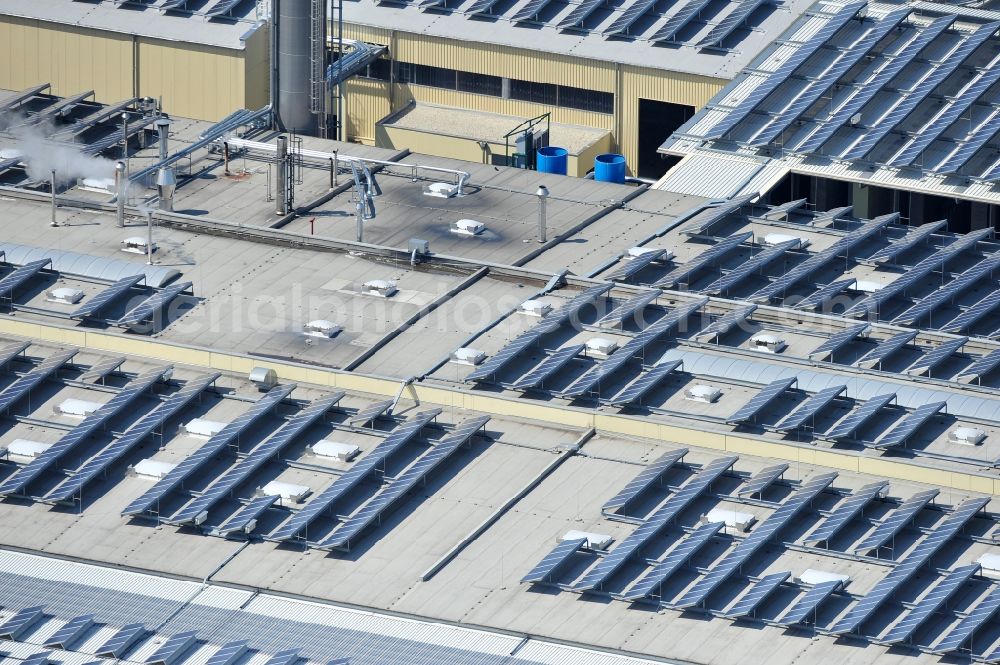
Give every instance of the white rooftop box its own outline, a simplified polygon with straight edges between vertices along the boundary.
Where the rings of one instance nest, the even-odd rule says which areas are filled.
[[[228,423],[196,418],[182,426],[182,430],[188,435],[208,438],[218,433],[229,424]]]
[[[541,317],[546,315],[552,310],[552,306],[550,303],[536,299],[532,299],[524,302],[520,305],[520,310],[527,315]]]
[[[660,258],[661,261],[668,261],[674,257],[673,253],[669,250],[664,250],[663,248],[649,247],[630,247],[627,252],[627,256],[629,259],[636,258],[648,253],[655,252],[665,252],[665,255]]]
[[[716,387],[703,384],[697,384],[685,390],[685,399],[692,401],[708,403],[714,403],[721,397],[722,391]]]
[[[0,150],[0,159],[10,159],[19,158],[23,157],[23,152],[15,148],[4,148]]]
[[[469,347],[462,347],[452,352],[450,357],[452,362],[459,364],[472,365],[477,365],[483,362],[486,356],[485,352]]]
[[[79,180],[78,188],[87,191],[99,193],[111,193],[116,192],[117,183],[113,177],[111,178],[84,178]]]
[[[278,481],[271,481],[264,486],[261,491],[261,496],[272,496],[277,495],[284,501],[300,502],[311,493],[311,489],[307,486]]]
[[[845,586],[850,580],[850,576],[826,571],[811,569],[807,569],[797,578],[799,582],[811,585],[815,585],[826,582],[833,581],[839,581]]]
[[[303,333],[307,336],[325,338],[331,338],[340,332],[342,327],[328,320],[313,320],[303,325]]]
[[[865,293],[874,293],[882,289],[885,285],[879,282],[860,280],[856,280],[852,290]]]
[[[586,548],[604,550],[613,542],[613,536],[575,530],[570,530],[561,537],[560,541],[575,540],[586,537],[587,541],[585,544]]]
[[[121,243],[121,251],[139,254],[147,255],[147,240],[142,237],[136,236],[124,239]],[[154,242],[152,247],[152,251],[156,251],[157,247],[156,243]]]
[[[8,454],[27,458],[34,458],[52,446],[53,444],[18,438],[11,442],[7,447]]]
[[[773,334],[767,333],[758,333],[751,338],[750,343],[750,347],[755,350],[774,354],[779,353],[785,349],[787,345],[783,339]]]
[[[457,185],[441,182],[436,182],[428,185],[423,188],[423,194],[429,196],[441,198],[450,198],[456,195],[458,191]]]
[[[268,390],[276,386],[278,382],[278,378],[275,370],[271,368],[256,367],[251,370],[248,379],[261,390]]]
[[[362,286],[362,294],[387,298],[393,296],[397,291],[397,285],[395,281],[377,279],[364,282]]]
[[[979,563],[985,573],[992,573],[994,576],[1000,573],[1000,554],[992,553],[983,553],[975,562]]]
[[[797,249],[801,249],[809,246],[809,240],[798,236],[788,234],[776,233],[767,233],[763,239],[763,244],[769,246],[779,245],[789,241],[796,241],[796,244],[792,246]]]
[[[586,349],[589,354],[601,355],[606,356],[611,354],[618,348],[618,344],[614,340],[597,337],[589,339],[586,343]]]
[[[78,417],[84,417],[91,414],[103,406],[102,403],[86,401],[78,399],[70,398],[54,406],[54,412],[57,414]]]
[[[459,235],[472,236],[478,235],[486,230],[485,224],[471,219],[460,219],[449,228],[451,232]]]
[[[965,445],[979,445],[986,437],[986,433],[982,430],[970,427],[959,427],[949,432],[949,440],[954,443]]]
[[[159,480],[176,467],[173,463],[148,458],[142,460],[132,467],[130,471],[132,475]]]
[[[316,456],[332,458],[344,462],[349,462],[360,453],[360,448],[356,445],[347,443],[325,440],[321,440],[312,446],[312,451]]]
[[[58,287],[47,292],[46,301],[64,304],[75,304],[84,298],[84,294],[81,290],[65,287]]]
[[[751,513],[740,512],[735,510],[722,508],[714,508],[702,517],[702,523],[724,522],[726,528],[746,533],[756,521],[756,516]]]

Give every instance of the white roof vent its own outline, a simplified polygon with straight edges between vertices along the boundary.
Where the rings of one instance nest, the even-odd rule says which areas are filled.
[[[121,251],[139,254],[147,255],[147,239],[137,236],[124,239],[121,243]],[[155,253],[157,246],[154,241],[152,249]]]
[[[175,468],[178,465],[167,462],[148,458],[142,460],[129,470],[130,475],[148,478],[158,480],[162,478]]]
[[[458,186],[448,183],[440,182],[436,182],[428,185],[423,188],[423,195],[441,198],[450,198],[455,196],[458,192]]]
[[[183,432],[188,435],[206,438],[210,438],[219,432],[229,424],[225,422],[220,422],[197,418],[190,421],[182,427]]]
[[[102,403],[88,401],[70,398],[54,406],[54,412],[59,415],[64,415],[78,417],[85,417],[90,415],[103,406]]]
[[[674,255],[672,251],[661,248],[649,247],[632,247],[627,250],[627,257],[630,259],[639,257],[652,252],[666,252],[660,259],[662,261],[668,261],[672,259]]]
[[[397,291],[397,285],[395,281],[377,279],[366,281],[362,286],[362,293],[373,296],[387,298],[393,296]]]
[[[360,453],[360,448],[356,445],[347,443],[325,440],[321,440],[311,447],[312,452],[317,456],[331,458],[344,462],[349,462]]]
[[[81,290],[65,287],[59,287],[48,291],[46,301],[64,304],[75,304],[84,298],[84,294]]]
[[[878,282],[861,280],[857,280],[853,286],[853,290],[865,293],[874,293],[884,288],[884,284]]]
[[[8,454],[28,458],[35,458],[53,445],[53,444],[23,439],[14,439],[8,446],[7,449]]]
[[[589,339],[586,343],[586,348],[588,353],[592,354],[605,356],[609,355],[617,349],[619,345],[614,340],[598,337]]]
[[[976,561],[982,568],[984,573],[994,573],[990,576],[996,576],[996,574],[1000,574],[1000,554],[994,553],[983,553]]]
[[[114,178],[84,178],[79,181],[78,188],[82,190],[98,193],[111,193],[116,191],[116,183]]]
[[[569,530],[558,540],[562,541],[573,540],[577,540],[581,538],[586,538],[585,546],[590,549],[605,550],[613,541],[613,537],[609,535],[573,530]]]
[[[325,338],[331,338],[340,332],[342,327],[328,320],[313,320],[303,325],[303,333],[307,336]]]
[[[279,496],[283,501],[300,502],[311,493],[311,489],[307,486],[278,481],[275,480],[268,483],[257,493],[261,496]]]
[[[847,575],[826,571],[811,569],[807,569],[797,578],[798,582],[810,585],[815,585],[832,581],[840,581],[845,587],[851,578]]]
[[[264,391],[269,390],[277,385],[278,379],[276,371],[272,368],[256,367],[251,370],[248,378],[258,389]]]
[[[978,445],[986,438],[986,433],[982,430],[970,427],[959,427],[949,432],[949,440],[954,443],[973,446]]]
[[[743,533],[747,532],[756,521],[756,516],[751,513],[741,512],[729,509],[719,508],[714,508],[703,516],[701,522],[705,524],[717,522],[723,522],[728,530],[734,530]]]
[[[697,384],[685,390],[685,399],[692,401],[696,401],[706,403],[714,403],[721,397],[722,391],[716,387],[702,384]]]
[[[469,347],[462,347],[453,351],[450,357],[451,361],[458,364],[475,365],[482,363],[486,356],[485,352]]]
[[[772,246],[782,244],[791,241],[796,241],[796,244],[792,246],[797,249],[802,249],[810,245],[810,240],[801,237],[788,234],[776,233],[769,233],[764,236],[763,241],[763,245]]]
[[[523,313],[533,316],[541,317],[546,315],[552,310],[552,306],[550,303],[537,299],[532,299],[526,301],[521,304],[520,309]]]
[[[453,224],[450,228],[451,232],[459,235],[470,236],[478,235],[486,230],[486,226],[481,222],[469,219],[460,219]]]
[[[770,353],[779,353],[785,349],[787,345],[782,337],[768,333],[758,333],[751,338],[750,345],[754,350]]]

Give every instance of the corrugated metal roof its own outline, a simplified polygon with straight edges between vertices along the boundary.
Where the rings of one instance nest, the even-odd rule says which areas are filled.
[[[114,281],[137,274],[145,274],[147,286],[159,288],[172,281],[182,273],[172,268],[155,266],[60,250],[48,249],[11,243],[0,243],[0,251],[5,252],[5,261],[17,265],[23,265],[36,260],[47,258],[51,259],[53,269],[59,272],[109,281]]]
[[[700,152],[686,158],[676,165],[657,185],[657,189],[692,195],[708,197],[731,197],[741,190],[747,182],[764,167],[765,162],[757,158]]]

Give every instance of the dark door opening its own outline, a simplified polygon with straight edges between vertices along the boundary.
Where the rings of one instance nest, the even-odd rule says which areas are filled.
[[[680,158],[660,155],[657,151],[660,146],[670,135],[695,113],[695,107],[639,98],[638,157],[638,164],[635,171],[639,177],[658,179]]]

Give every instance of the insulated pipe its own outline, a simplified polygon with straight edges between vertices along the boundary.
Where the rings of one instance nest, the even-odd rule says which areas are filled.
[[[119,227],[125,227],[125,208],[127,197],[128,182],[129,183],[126,163],[122,161],[118,161],[115,165],[115,172],[117,187],[116,186],[117,209],[116,220]]]
[[[276,206],[276,214],[280,215],[284,215],[288,213],[287,189],[287,170],[288,166],[287,162],[288,140],[287,136],[282,135],[277,138],[276,151],[276,161],[277,173],[275,181],[276,195],[275,194]]]
[[[56,186],[56,170],[52,169],[51,172],[51,226],[54,227],[58,227],[57,218],[57,209]]]
[[[549,197],[549,191],[545,185],[540,185],[536,192],[539,202],[538,225],[539,223],[539,242],[543,243],[547,242],[546,209],[547,198]]]

